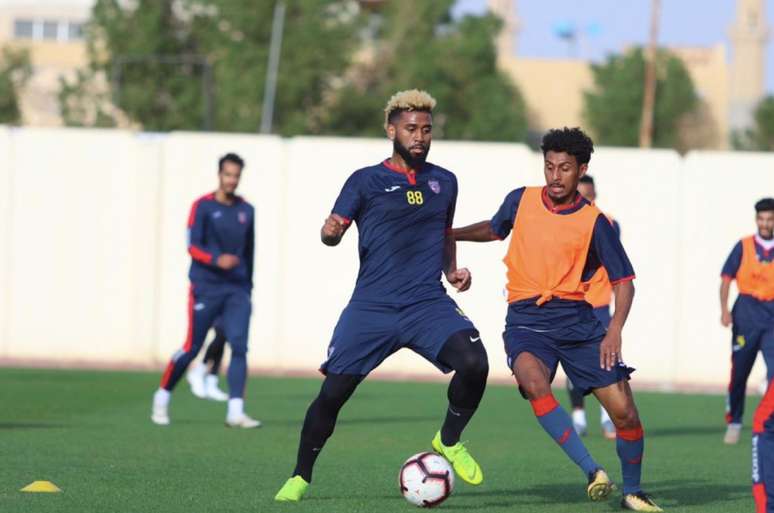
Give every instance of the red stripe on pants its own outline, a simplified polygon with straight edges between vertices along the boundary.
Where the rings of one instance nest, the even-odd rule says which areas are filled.
[[[753,484],[753,494],[755,502],[756,508],[756,513],[767,513],[767,493],[765,487],[763,483]]]

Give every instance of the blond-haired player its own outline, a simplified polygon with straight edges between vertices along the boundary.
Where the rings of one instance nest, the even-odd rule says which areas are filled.
[[[465,291],[470,287],[471,277],[467,269],[457,268],[455,243],[450,233],[457,199],[457,182],[453,173],[426,161],[432,138],[432,112],[436,102],[427,92],[412,90],[396,93],[385,107],[385,130],[393,145],[392,155],[382,162],[356,171],[349,177],[321,230],[321,241],[328,246],[336,246],[353,222],[358,225],[360,265],[356,286],[350,301],[340,316],[328,349],[328,359],[320,366],[325,378],[318,395],[309,406],[301,433],[296,465],[292,475],[276,495],[277,501],[299,501],[312,480],[312,468],[326,441],[333,432],[339,411],[365,377],[395,351],[406,346],[424,357],[444,373],[455,371],[448,388],[448,406],[443,424],[431,442],[433,449],[448,459],[461,479],[475,485],[482,483],[483,475],[479,466],[460,442],[460,435],[477,409],[485,388],[488,372],[487,356],[478,331],[447,294],[441,282],[441,273],[456,290]]]

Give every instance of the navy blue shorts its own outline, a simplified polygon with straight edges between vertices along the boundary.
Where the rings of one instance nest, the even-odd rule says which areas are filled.
[[[553,381],[559,362],[574,387],[585,395],[590,393],[593,389],[605,387],[623,380],[628,380],[634,370],[621,362],[609,371],[600,367],[600,345],[604,336],[600,336],[588,341],[571,341],[559,340],[551,336],[551,332],[537,332],[521,326],[507,327],[503,335],[508,366],[511,370],[516,359],[521,352],[528,352],[542,361],[550,371],[550,381]]]
[[[437,360],[438,355],[446,341],[455,333],[465,330],[475,330],[474,326],[452,299],[446,296],[441,298],[403,306],[353,301],[348,304],[341,314],[328,349],[328,358],[319,369],[324,373],[366,375],[381,364],[387,357],[403,347],[407,347],[425,358],[446,374],[452,370]]]

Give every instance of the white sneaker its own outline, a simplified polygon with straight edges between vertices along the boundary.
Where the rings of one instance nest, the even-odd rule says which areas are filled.
[[[723,440],[725,444],[733,445],[738,443],[740,439],[742,424],[730,423],[732,424],[728,424],[726,432]]]
[[[258,428],[262,426],[262,423],[258,420],[254,419],[243,413],[240,417],[231,418],[227,417],[225,424],[227,427],[242,428],[247,429],[254,428]]]
[[[573,427],[576,432],[579,436],[586,436],[587,432],[587,423],[586,419],[585,410],[579,409],[575,409],[572,413],[572,419]]]
[[[217,401],[221,402],[225,402],[229,399],[229,395],[223,391],[218,387],[218,378],[216,375],[208,374],[204,380],[205,384],[205,394],[206,398]]]
[[[170,419],[168,413],[168,404],[160,404],[155,395],[154,397],[151,419],[154,424],[166,426],[170,424]]]
[[[207,373],[207,368],[204,364],[200,363],[191,367],[186,374],[186,378],[189,383],[192,392],[196,397],[204,399],[206,396],[205,377]]]

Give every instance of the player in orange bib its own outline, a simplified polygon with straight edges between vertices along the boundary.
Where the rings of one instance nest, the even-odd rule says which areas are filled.
[[[617,431],[617,452],[622,465],[623,485],[622,508],[636,511],[662,511],[640,487],[644,434],[628,381],[632,369],[623,364],[621,351],[623,327],[632,303],[634,271],[614,229],[602,213],[578,193],[579,180],[586,173],[593,148],[592,140],[578,128],[550,130],[542,139],[546,187],[522,187],[509,193],[493,219],[453,230],[456,240],[485,242],[505,239],[511,233],[509,248],[504,260],[507,267],[508,310],[504,338],[508,364],[515,376],[522,394],[529,401],[540,424],[588,477],[587,493],[592,500],[605,500],[614,488],[605,471],[594,460],[573,428],[570,417],[553,396],[550,385],[559,363],[575,386],[585,394],[593,393],[610,414]],[[601,266],[607,270],[615,298],[615,311],[607,331],[597,318],[585,297],[591,278]]]
[[[589,282],[589,287],[585,295],[585,299],[593,308],[595,314],[606,329],[610,323],[611,319],[610,307],[613,293],[608,274],[604,267],[600,267]],[[587,435],[587,425],[584,396],[581,390],[573,386],[572,380],[567,379],[566,384],[571,403],[573,409],[572,414],[573,427],[579,435],[583,436]],[[593,177],[587,174],[579,180],[578,191],[589,203],[595,204],[597,196]],[[600,425],[605,439],[616,440],[615,428],[611,419],[604,407],[600,407]],[[607,220],[611,223],[616,233],[620,238],[620,224],[606,213]]]
[[[725,328],[732,325],[732,341],[731,372],[726,407],[727,428],[724,440],[726,444],[735,444],[739,441],[742,424],[747,380],[759,351],[764,355],[770,381],[774,372],[774,262],[774,198],[764,198],[755,204],[757,233],[744,238],[737,243],[725,263],[722,271],[720,293],[721,323]],[[728,309],[730,282],[736,280],[739,293],[731,313]]]

